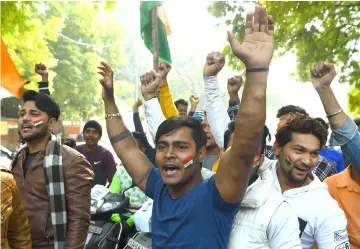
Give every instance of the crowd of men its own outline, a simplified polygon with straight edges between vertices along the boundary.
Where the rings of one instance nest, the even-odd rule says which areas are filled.
[[[71,140],[62,139],[54,133],[61,111],[47,89],[47,79],[42,78],[40,92],[25,91],[19,119],[19,134],[25,143],[18,151],[10,169],[2,169],[2,208],[1,247],[45,249],[61,248],[84,249],[90,220],[90,191],[95,184],[108,185],[112,192],[121,192],[136,184],[136,188],[126,192],[133,207],[141,207],[147,200],[152,199],[151,229],[153,241],[152,248],[214,248],[337,249],[360,248],[360,216],[358,209],[360,202],[360,120],[352,120],[339,105],[330,85],[336,75],[334,66],[325,61],[314,64],[309,72],[314,89],[319,95],[328,120],[310,116],[303,108],[291,105],[282,107],[277,114],[278,124],[272,147],[267,145],[272,138],[266,124],[266,98],[267,80],[274,49],[274,19],[266,13],[266,8],[257,6],[254,12],[247,14],[244,40],[242,44],[229,32],[229,43],[234,54],[246,67],[246,80],[237,75],[227,81],[227,88],[230,98],[228,110],[223,104],[217,76],[225,65],[225,58],[219,51],[207,54],[203,71],[206,111],[196,111],[199,98],[192,95],[189,100],[191,108],[188,113],[188,102],[182,99],[174,102],[167,79],[171,66],[163,61],[157,71],[141,76],[141,89],[144,100],[136,100],[133,110],[135,132],[130,132],[123,121],[114,98],[114,75],[109,63],[101,62],[98,72],[101,76],[107,133],[114,150],[122,165],[117,167],[112,153],[98,144],[103,130],[96,120],[88,120],[83,129],[85,144],[78,146]],[[139,107],[144,104],[146,123],[156,148],[148,141],[140,120]],[[111,219],[117,223],[125,218],[121,214],[114,214]],[[47,73],[43,65],[37,65],[37,72],[43,76]],[[126,217],[127,225],[133,226],[132,217]],[[241,101],[238,93],[243,86]],[[329,128],[332,134],[328,142]],[[340,145],[340,150],[333,149]]]

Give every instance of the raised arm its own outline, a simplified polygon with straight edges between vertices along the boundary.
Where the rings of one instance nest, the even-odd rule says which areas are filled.
[[[159,90],[159,99],[161,107],[163,113],[166,118],[170,118],[178,115],[178,113],[177,109],[174,104],[172,96],[167,80],[167,76],[171,69],[171,65],[165,62],[161,62],[163,63],[160,63],[158,68],[158,72],[161,76],[161,80]]]
[[[240,103],[240,99],[239,98],[238,93],[242,85],[243,81],[241,76],[235,76],[231,78],[230,78],[227,83],[227,88],[229,95],[229,103],[228,114],[231,120],[235,120],[239,107]]]
[[[341,146],[342,151],[346,157],[350,160],[351,164],[360,172],[360,135],[357,129],[357,127],[353,120],[344,113],[337,100],[331,88],[331,83],[336,74],[334,66],[329,64],[326,62],[320,62],[315,64],[311,70],[311,76],[313,85],[321,100],[328,118],[333,133],[333,137],[337,143]]]
[[[195,95],[191,95],[189,99],[191,106],[188,116],[193,116],[195,114],[199,101],[199,97]]]
[[[261,142],[261,135],[264,128],[266,116],[266,91],[268,70],[273,53],[274,45],[274,26],[272,16],[267,17],[265,7],[256,6],[255,13],[247,14],[244,41],[241,45],[239,43],[231,32],[229,32],[229,40],[233,53],[245,64],[247,72],[245,85],[240,108],[235,121],[235,131],[232,147],[226,151],[221,159],[220,165],[216,175],[216,185],[223,199],[229,202],[236,202],[241,201],[248,185],[250,174],[250,170],[253,166],[254,155]]]
[[[148,176],[153,166],[144,154],[139,150],[131,133],[127,128],[124,123],[115,102],[113,84],[113,72],[110,66],[105,62],[101,62],[101,66],[99,66],[100,72],[99,72],[103,77],[100,81],[103,87],[103,98],[105,106],[105,111],[107,115],[106,122],[108,135],[115,152],[122,162],[125,168],[137,186],[143,191],[145,191]]]
[[[133,123],[134,121],[135,130],[144,134],[145,134],[143,128],[140,118],[139,113],[139,107],[143,104],[142,100],[138,98],[135,102],[133,106]]]
[[[41,76],[41,82],[38,82],[39,92],[42,92],[47,94],[50,95],[49,87],[48,72],[46,65],[45,65],[41,63],[35,65],[35,72]]]
[[[220,88],[217,79],[217,75],[221,70],[225,64],[225,59],[224,55],[219,52],[213,52],[207,55],[206,62],[204,66],[203,73],[205,88],[205,93],[206,113],[210,127],[212,133],[217,144],[220,148],[224,148],[224,134],[227,129],[228,125],[231,121],[224,105],[220,93]]]

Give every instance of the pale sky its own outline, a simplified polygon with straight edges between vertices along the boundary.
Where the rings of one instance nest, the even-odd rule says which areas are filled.
[[[170,45],[170,51],[176,50],[178,46],[184,44],[188,46],[189,54],[197,62],[203,64],[207,53],[214,51],[221,51],[226,44],[226,35],[227,27],[221,24],[219,20],[209,14],[207,8],[209,1],[201,0],[191,1],[177,1],[165,1],[169,21],[172,29],[172,33],[168,38]],[[276,127],[276,111],[283,106],[290,104],[298,105],[306,109],[311,116],[325,118],[325,114],[319,98],[312,86],[311,82],[305,83],[296,82],[296,77],[292,78],[288,75],[296,70],[296,55],[289,53],[284,56],[273,60],[271,64],[271,68],[268,80],[268,94],[275,94],[279,99],[278,105],[276,109],[267,110],[267,124],[273,133]],[[347,105],[347,93],[349,89],[348,85],[339,84],[336,77],[332,85],[337,98],[341,105],[346,111]],[[145,48],[139,34],[139,51],[142,64],[146,57],[150,67],[153,59],[149,51]],[[228,68],[224,68],[220,73],[218,77],[220,82],[226,82],[226,79],[233,76],[235,72]],[[246,9],[252,9],[253,5],[248,3]],[[172,56],[173,64],[176,64],[176,57]],[[225,84],[221,86],[223,91],[227,91]],[[135,10],[139,4],[138,2],[134,6]],[[175,99],[177,93],[173,93]]]

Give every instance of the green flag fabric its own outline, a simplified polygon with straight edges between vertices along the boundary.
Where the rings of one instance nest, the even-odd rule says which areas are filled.
[[[171,29],[167,18],[165,9],[162,1],[141,1],[140,4],[140,25],[141,35],[145,45],[153,54],[152,30],[151,14],[151,10],[155,7],[157,7],[158,25],[158,33],[159,55],[159,60],[160,62],[164,61],[170,64],[172,63],[171,56],[167,36],[171,34]]]

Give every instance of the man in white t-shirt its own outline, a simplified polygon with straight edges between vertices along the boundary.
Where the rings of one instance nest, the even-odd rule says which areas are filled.
[[[278,160],[272,162],[270,167],[274,175],[274,186],[279,192],[283,193],[284,198],[292,207],[298,216],[300,232],[300,237],[303,249],[313,249],[316,244],[319,249],[331,249],[350,248],[347,232],[347,221],[344,213],[339,207],[337,203],[330,195],[326,184],[321,182],[312,172],[313,168],[317,163],[320,149],[325,145],[327,137],[327,130],[321,123],[312,118],[299,114],[295,114],[279,124],[274,145],[274,150]],[[340,231],[342,231],[342,237],[334,236]]]

